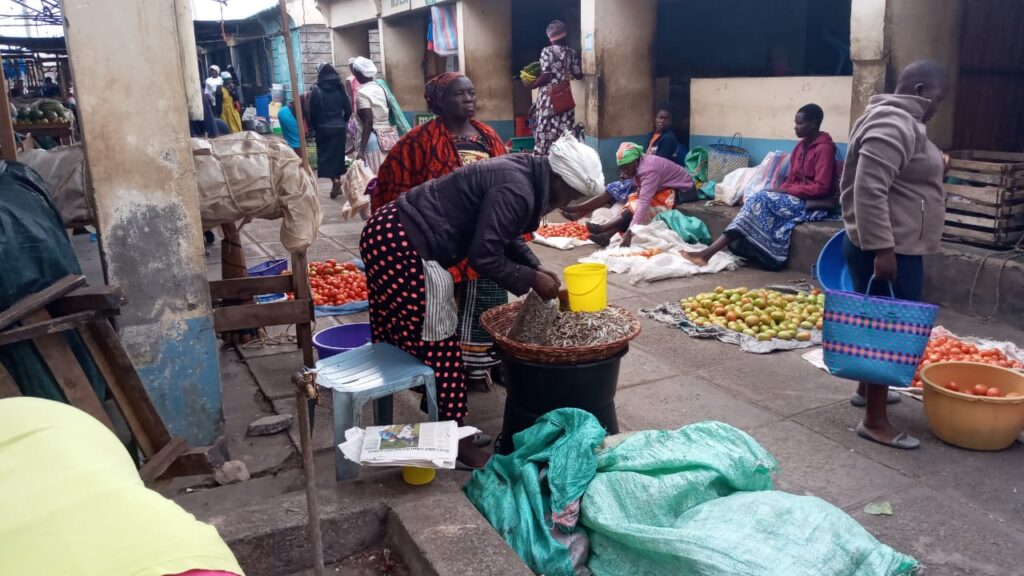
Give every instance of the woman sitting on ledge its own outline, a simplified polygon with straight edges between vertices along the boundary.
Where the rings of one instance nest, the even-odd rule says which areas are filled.
[[[836,147],[830,135],[820,130],[824,112],[817,104],[809,104],[800,108],[795,117],[795,133],[800,140],[792,151],[788,176],[778,191],[760,191],[746,199],[740,211],[718,239],[707,248],[698,252],[682,252],[683,256],[697,265],[706,266],[712,256],[727,246],[737,255],[756,262],[764,269],[773,271],[782,270],[787,260],[792,229],[800,222],[818,221],[827,218],[835,202],[835,169]]]

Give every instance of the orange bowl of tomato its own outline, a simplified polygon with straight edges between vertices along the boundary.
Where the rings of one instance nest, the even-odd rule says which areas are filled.
[[[924,390],[924,407],[931,431],[940,439],[955,446],[976,450],[1001,450],[1010,446],[1024,428],[1024,374],[1004,367],[976,362],[938,362],[924,367],[920,374]]]

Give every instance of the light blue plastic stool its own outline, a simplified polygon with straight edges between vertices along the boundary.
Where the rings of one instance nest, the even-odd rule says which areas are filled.
[[[426,391],[429,417],[431,421],[438,421],[434,371],[413,356],[389,344],[379,343],[360,347],[317,362],[317,384],[332,391],[334,412],[334,430],[336,477],[338,481],[357,478],[359,474],[359,465],[346,459],[337,446],[345,440],[344,431],[354,426],[362,427],[362,409],[367,401],[375,400],[374,417],[376,426],[392,424],[392,393],[424,385]]]

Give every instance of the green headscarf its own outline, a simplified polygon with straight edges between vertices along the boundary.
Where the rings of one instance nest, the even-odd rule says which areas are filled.
[[[623,142],[619,147],[616,153],[616,162],[618,166],[622,166],[630,164],[640,159],[644,153],[644,149],[640,145],[630,142]]]

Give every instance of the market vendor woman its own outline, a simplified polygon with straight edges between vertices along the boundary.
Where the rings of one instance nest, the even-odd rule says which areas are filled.
[[[543,270],[522,236],[537,229],[542,216],[571,202],[603,193],[604,182],[598,153],[567,135],[553,144],[549,156],[514,155],[477,162],[416,187],[374,213],[365,226],[360,241],[360,252],[366,267],[373,341],[391,343],[416,357],[434,369],[439,417],[463,423],[468,401],[460,347],[456,331],[458,321],[452,276],[446,269],[466,259],[478,274],[518,296],[532,289],[545,299],[556,299],[561,285],[555,273]],[[487,455],[468,438],[460,442],[460,461],[471,467],[480,467]]]

